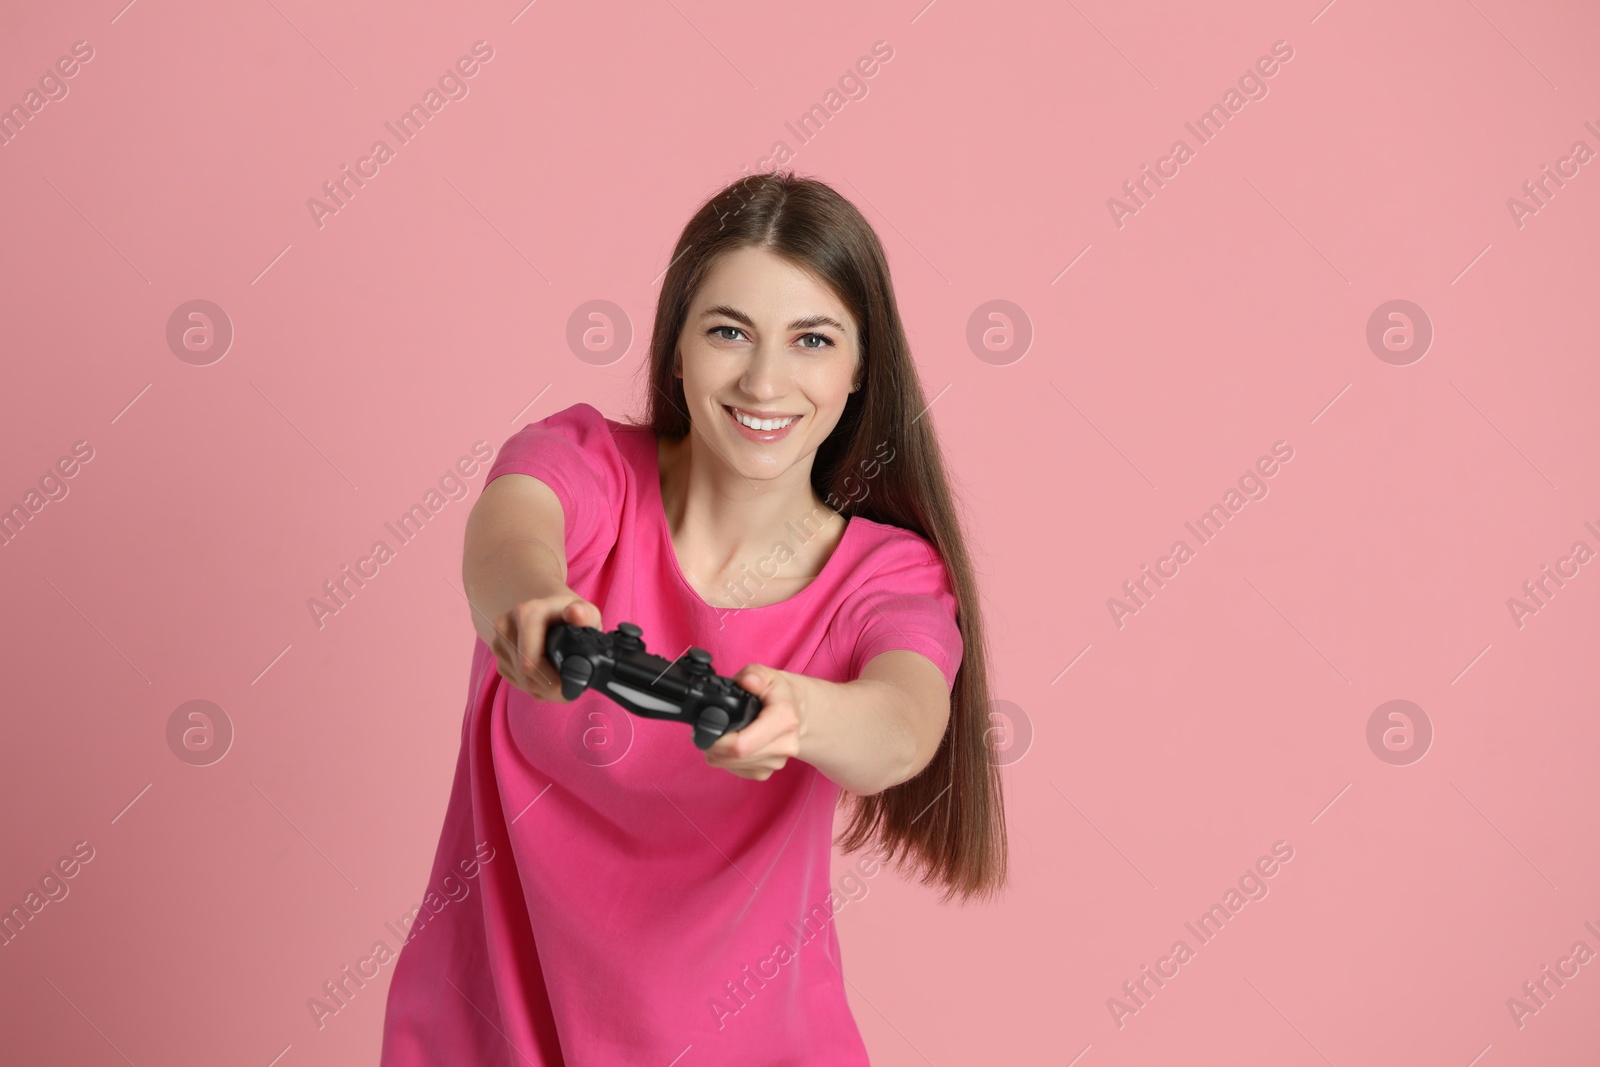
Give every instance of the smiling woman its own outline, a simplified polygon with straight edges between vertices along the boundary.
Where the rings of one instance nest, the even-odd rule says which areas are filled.
[[[750,246],[727,252],[707,272],[679,334],[673,357],[673,371],[687,411],[700,413],[701,434],[662,441],[658,456],[662,497],[678,562],[692,585],[709,601],[754,556],[780,539],[786,522],[795,514],[823,515],[822,536],[809,539],[767,579],[774,584],[752,607],[787,599],[817,575],[842,538],[846,523],[811,483],[808,461],[839,424],[847,399],[859,389],[863,362],[851,312],[817,276],[766,249]]]
[[[989,748],[987,652],[973,572],[878,238],[856,208],[823,182],[781,174],[740,180],[706,201],[683,231],[662,284],[652,336],[646,418],[622,423],[581,402],[524,427],[502,445],[467,524],[462,577],[478,636],[456,777],[435,860],[436,877],[467,842],[505,843],[506,862],[484,872],[480,895],[438,918],[437,935],[407,946],[395,967],[384,1030],[383,1065],[509,1064],[753,1063],[866,1065],[866,1049],[848,1004],[836,924],[806,918],[827,905],[836,808],[848,797],[854,816],[840,845],[848,853],[870,844],[885,861],[961,900],[995,895],[1007,879],[1000,773]],[[701,752],[678,724],[628,716],[591,689],[567,704],[543,648],[552,623],[612,627],[633,622],[657,649],[704,649],[762,703],[756,719]],[[734,584],[740,607],[728,611],[717,595]],[[779,958],[784,966],[746,972],[748,961]]]

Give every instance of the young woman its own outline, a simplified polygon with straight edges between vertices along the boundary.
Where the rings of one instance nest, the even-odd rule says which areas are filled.
[[[478,635],[457,771],[427,896],[391,976],[382,1065],[855,1065],[869,1062],[846,996],[829,879],[834,819],[842,795],[854,803],[842,848],[862,848],[962,900],[993,896],[1006,881],[1006,838],[998,767],[989,757],[986,647],[972,570],[877,236],[858,211],[823,182],[780,174],[740,179],[705,202],[680,236],[659,296],[650,353],[648,418],[623,424],[580,402],[524,428],[503,444],[466,526],[463,578]],[[762,698],[759,717],[701,752],[682,723],[634,717],[597,692],[566,702],[543,648],[548,626],[559,621],[611,630],[624,620],[641,626],[648,649],[670,659],[697,645],[713,653],[713,668]]]

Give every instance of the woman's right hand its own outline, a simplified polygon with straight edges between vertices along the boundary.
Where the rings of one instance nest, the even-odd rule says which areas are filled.
[[[562,696],[559,672],[545,655],[545,642],[549,627],[557,622],[601,628],[601,614],[597,607],[569,589],[549,596],[532,598],[515,606],[495,621],[496,634],[491,649],[496,656],[499,674],[509,682],[537,699],[561,703],[569,702]]]

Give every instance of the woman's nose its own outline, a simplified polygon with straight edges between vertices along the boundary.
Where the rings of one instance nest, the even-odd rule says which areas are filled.
[[[753,347],[750,360],[740,381],[741,388],[752,397],[771,397],[781,395],[783,391],[782,353],[774,350],[775,346],[763,340]]]

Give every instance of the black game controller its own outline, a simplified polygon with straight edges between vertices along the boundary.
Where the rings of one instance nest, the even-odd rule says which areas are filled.
[[[693,646],[673,662],[646,651],[640,626],[623,621],[614,632],[604,633],[596,628],[553,623],[546,634],[546,655],[560,673],[562,694],[569,701],[592,687],[638,716],[686,722],[692,726],[694,744],[704,751],[725,733],[745,728],[762,711],[760,697],[712,671],[710,652]]]

